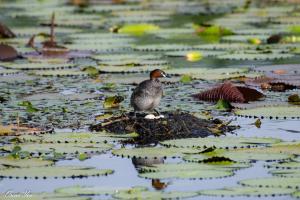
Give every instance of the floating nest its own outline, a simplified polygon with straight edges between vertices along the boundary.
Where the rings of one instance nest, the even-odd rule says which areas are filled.
[[[157,143],[160,141],[183,138],[200,137],[206,137],[212,135],[220,135],[238,128],[237,126],[230,126],[226,123],[218,119],[212,120],[201,119],[194,116],[185,112],[166,112],[162,113],[165,117],[158,119],[145,119],[145,114],[141,114],[134,117],[132,113],[127,114],[122,116],[116,117],[111,118],[97,125],[93,125],[89,128],[93,131],[105,131],[117,134],[126,134],[134,132],[138,134],[138,136],[124,142],[126,143],[143,145],[148,144]]]

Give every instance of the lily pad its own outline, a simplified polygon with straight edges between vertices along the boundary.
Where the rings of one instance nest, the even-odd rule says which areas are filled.
[[[263,107],[260,107],[242,110],[236,110],[235,113],[236,115],[246,117],[246,116],[253,117],[267,118],[274,119],[299,119],[300,117],[300,106],[267,106]]]
[[[0,69],[0,76],[7,75],[12,75],[20,73],[20,71],[11,69]]]
[[[296,178],[300,178],[300,173],[299,169],[279,169],[277,170],[271,170],[270,172],[273,176],[286,177]]]
[[[203,190],[198,192],[202,195],[215,196],[223,196],[221,197],[228,196],[232,197],[241,196],[248,196],[246,197],[253,196],[259,197],[262,196],[275,196],[280,195],[278,196],[291,194],[294,190],[293,189],[283,188],[269,188],[251,187],[234,187],[230,188],[226,188],[213,190]]]
[[[1,170],[0,171],[0,176],[5,178],[12,177],[16,178],[19,177],[36,178],[34,177],[43,178],[43,177],[50,178],[79,178],[91,176],[99,176],[103,175],[112,174],[113,172],[112,170],[108,169],[96,169],[92,167],[69,166],[53,166],[45,167],[39,166],[41,167],[19,168],[12,168]]]
[[[136,199],[142,197],[144,198],[142,199],[164,199],[183,198],[197,196],[197,192],[173,192],[153,191],[149,191],[147,188],[143,187],[137,187],[129,188],[119,187],[121,188],[115,187],[102,187],[96,186],[92,187],[72,186],[73,187],[60,188],[55,191],[60,194],[72,195],[76,194],[79,195],[111,195],[115,198],[122,199]]]
[[[196,153],[200,151],[196,149],[186,148],[171,148],[157,147],[159,148],[151,147],[142,147],[144,148],[140,148],[128,149],[122,148],[117,150],[113,150],[112,153],[113,154],[117,156],[131,157],[144,158],[159,158],[176,157],[180,157],[187,153]]]
[[[284,70],[286,73],[291,74],[291,73],[295,74],[296,72],[300,72],[300,65],[298,64],[279,64],[275,65],[270,65],[256,66],[253,70],[260,72],[268,72],[275,73],[279,71],[280,70]]]
[[[300,196],[300,191],[297,191],[292,194],[292,195],[294,198],[298,198],[299,200]]]
[[[42,153],[47,154],[52,153],[55,151],[56,153],[71,154],[90,153],[103,152],[109,150],[113,147],[113,145],[104,143],[93,144],[83,143],[37,143],[25,143],[19,145],[23,151],[27,151],[33,153]],[[2,147],[2,149],[9,151],[13,149],[14,145],[7,145]]]
[[[164,71],[168,74],[175,75],[189,75],[193,78],[195,79],[214,80],[219,80],[232,78],[244,76],[248,70],[247,68],[219,68],[215,69],[203,68],[171,68],[173,69],[168,69]]]
[[[66,69],[73,68],[74,66],[74,64],[70,63],[59,64],[55,63],[6,63],[0,65],[2,66],[9,69],[27,70],[45,70],[54,69],[52,70]]]
[[[200,56],[207,57],[213,57],[227,53],[225,51],[217,50],[200,50],[198,51],[169,51],[164,53],[164,55],[166,55],[170,57],[186,57],[188,53],[193,52],[198,52],[202,55]]]
[[[98,186],[86,187],[78,185],[74,185],[76,186],[66,187],[64,187],[56,189],[55,192],[59,194],[76,195],[113,195],[113,194],[123,190],[127,190],[130,188],[126,188],[120,187],[121,188],[115,187],[111,187],[113,188],[102,186]]]
[[[122,140],[127,138],[125,136],[129,137],[129,135],[123,136],[125,135],[121,135],[119,138],[118,135],[114,135],[105,133],[101,133],[81,132],[68,132],[64,133],[46,134],[45,134],[38,136],[29,136],[31,135],[23,136],[18,137],[21,141],[30,142],[52,143],[103,143]]]
[[[99,65],[119,66],[133,66],[152,65],[163,65],[169,63],[166,61],[161,59],[161,56],[152,54],[137,54],[131,53],[133,54],[105,54],[92,56],[92,58],[97,60]]]
[[[290,161],[289,162],[285,162],[275,163],[267,165],[265,165],[269,168],[284,169],[300,169],[300,162]]]
[[[233,168],[228,168],[224,167],[221,165],[213,165],[193,163],[176,163],[174,164],[162,164],[154,165],[151,167],[144,167],[141,169],[141,173],[138,175],[141,177],[154,179],[158,179],[179,178],[183,179],[188,178],[186,179],[198,178],[202,179],[207,178],[217,178],[229,176],[233,175]]]
[[[214,147],[222,149],[244,148],[248,148],[253,147],[270,145],[271,144],[280,142],[280,139],[270,138],[238,137],[233,137],[227,136],[225,137],[218,137],[196,138],[192,138],[182,139],[170,140],[162,142],[160,143],[166,146],[183,147],[183,148],[192,147],[203,148]]]
[[[89,76],[89,73],[84,71],[68,70],[45,70],[41,71],[36,71],[32,72],[36,75],[43,76],[51,76],[56,77],[54,76],[60,77],[71,76],[69,77],[76,76]]]
[[[130,73],[147,72],[153,71],[154,70],[158,68],[163,70],[168,68],[168,66],[160,66],[154,65],[146,66],[136,66],[138,67],[132,66],[103,66],[99,65],[95,67],[101,72],[114,73],[119,73],[123,72]]]
[[[114,195],[113,196],[118,199],[140,199],[138,198],[147,199],[155,199],[159,200],[166,199],[181,199],[198,196],[198,193],[196,192],[173,191],[171,192],[155,191],[151,191],[138,189],[139,190],[134,189],[130,189],[128,190],[122,191],[122,190]]]
[[[300,143],[295,142],[294,144],[293,142],[289,143],[282,142],[280,143],[275,143],[270,146],[266,148],[253,148],[241,150],[238,151],[244,151],[250,154],[255,153],[253,154],[260,153],[262,154],[267,153],[274,153],[285,154],[296,155],[300,155]]]
[[[133,47],[134,50],[143,51],[177,51],[188,50],[192,50],[195,48],[192,46],[181,44],[150,44],[148,45],[141,45]]]
[[[233,161],[240,162],[259,161],[267,161],[282,160],[289,159],[293,156],[291,154],[275,153],[270,153],[256,152],[258,153],[252,152],[247,152],[247,150],[239,151],[241,150],[215,150],[215,151],[207,153],[197,154],[186,155],[183,159],[187,161],[194,162],[204,162],[210,158],[212,159],[218,157],[227,158]]]
[[[247,186],[255,187],[270,188],[291,188],[295,189],[299,188],[300,182],[300,178],[281,177],[273,177],[269,178],[263,178],[249,179],[240,181],[240,184]]]
[[[218,43],[214,44],[206,44],[196,45],[195,47],[196,49],[211,50],[237,50],[252,49],[254,48],[253,45],[241,43],[232,43],[234,44],[228,43]]]
[[[85,51],[103,53],[117,52],[119,51],[130,50],[131,46],[132,45],[127,44],[117,43],[95,43],[87,43],[84,45],[81,43],[76,43],[72,44],[69,44],[65,45],[67,48],[75,51]]]
[[[73,195],[69,195],[52,193],[33,193],[27,194],[26,191],[24,195],[22,194],[20,194],[17,198],[20,200],[29,200],[27,199],[36,200],[50,200],[48,199],[55,200],[63,200],[67,199],[80,200],[88,200],[91,198],[87,197],[81,197]],[[13,200],[15,200],[16,196],[12,194],[11,196],[6,194],[0,194],[0,199]]]
[[[139,36],[151,31],[155,31],[159,29],[159,26],[152,24],[129,24],[121,27],[118,31],[118,33],[121,33],[135,35]]]
[[[25,167],[33,167],[48,166],[53,164],[53,162],[51,161],[34,158],[26,159],[17,159],[10,157],[1,157],[0,160],[0,165],[10,167],[22,168]]]
[[[267,53],[265,54],[257,52],[258,53],[233,53],[221,55],[217,56],[218,59],[238,60],[276,60],[292,58],[294,56],[293,54],[281,53]]]
[[[227,42],[239,42],[241,43],[249,41],[249,39],[254,38],[254,37],[260,40],[265,41],[266,41],[269,36],[270,35],[254,35],[256,36],[250,35],[229,35],[231,36],[226,36],[222,37],[222,41]]]

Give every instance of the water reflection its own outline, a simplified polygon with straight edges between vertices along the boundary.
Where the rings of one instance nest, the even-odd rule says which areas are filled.
[[[162,158],[132,158],[132,162],[134,166],[138,173],[140,173],[141,169],[141,167],[146,166],[151,166],[157,164],[162,164],[164,163],[164,159]],[[152,179],[151,183],[153,188],[156,190],[162,190],[166,188],[171,183],[167,182],[163,182],[159,179]]]
[[[132,162],[134,166],[137,170],[138,171],[140,167],[147,166],[151,166],[155,164],[162,164],[164,163],[164,159],[162,158],[132,158]]]
[[[169,184],[169,182],[163,182],[159,179],[152,179],[152,187],[157,190],[162,190],[166,188],[167,188],[167,187]]]

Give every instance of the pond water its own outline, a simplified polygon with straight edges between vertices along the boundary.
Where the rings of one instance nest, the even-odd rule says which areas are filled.
[[[147,199],[181,198],[184,192],[197,192],[186,199],[268,199],[281,200],[300,198],[300,158],[300,100],[289,105],[288,97],[299,93],[300,81],[300,60],[299,53],[300,15],[299,2],[265,1],[228,0],[224,2],[216,1],[136,0],[104,1],[90,0],[68,1],[32,0],[0,1],[0,22],[6,25],[15,33],[16,38],[2,38],[0,29],[0,43],[14,47],[22,57],[8,62],[0,61],[0,135],[1,139],[0,180],[0,199],[11,199],[4,194],[8,191],[18,193],[29,192],[38,199],[48,199],[40,195],[50,195],[49,199],[90,199]],[[172,75],[170,80],[163,79],[164,95],[158,109],[163,112],[183,111],[205,119],[218,119],[240,127],[221,135],[222,141],[211,135],[207,141],[198,139],[199,143],[195,145],[191,140],[179,140],[180,145],[173,141],[162,142],[155,147],[152,143],[147,152],[133,152],[146,146],[123,145],[119,136],[92,132],[88,128],[111,117],[130,112],[130,95],[138,83],[148,78],[149,71],[159,68]],[[191,96],[218,86],[228,80],[237,86],[252,87],[264,94],[264,98],[246,103],[233,104],[236,109],[224,111],[215,106],[217,99],[212,102],[202,101]],[[67,166],[83,166],[87,173],[93,169],[108,169],[112,171],[104,175],[70,178],[63,176],[56,166],[63,170]],[[56,45],[70,49],[68,54],[44,55],[48,48],[43,42],[51,40],[49,36],[52,13],[55,13],[54,27]],[[50,160],[52,172],[46,175],[37,170],[41,160]],[[282,92],[272,88],[264,90],[256,78],[266,76],[273,80],[261,82],[269,86],[280,85]],[[34,42],[34,48],[25,46],[33,35],[37,35]],[[122,96],[124,101],[110,103],[107,99]],[[267,40],[274,35],[280,35],[280,41],[272,43]],[[81,192],[86,188],[99,187],[92,194]],[[188,156],[205,156],[197,163]],[[25,166],[17,161],[21,159],[33,161]],[[257,183],[242,185],[249,179],[258,179]],[[223,162],[211,160],[215,157],[229,159]],[[255,123],[259,117],[262,124],[258,127]],[[162,171],[163,178],[153,178]],[[74,186],[79,186],[68,193],[63,193]],[[97,153],[93,152],[93,148],[103,149]],[[201,166],[209,175],[201,173]],[[82,176],[78,169],[74,176]],[[87,138],[93,138],[95,143],[90,143]],[[153,152],[158,159],[151,160]],[[264,181],[273,178],[275,183]],[[122,135],[126,139],[134,136]],[[204,192],[216,190],[208,195]],[[161,147],[161,153],[154,150]],[[25,173],[27,167],[33,170]],[[39,137],[29,133],[36,132]],[[234,167],[239,164],[248,166]],[[107,196],[102,190],[109,191]],[[88,156],[82,160],[79,156]],[[20,170],[14,172],[15,166]],[[289,90],[289,85],[295,89]],[[168,153],[174,148],[175,152]],[[188,173],[195,173],[195,177]],[[48,133],[51,128],[53,133]]]

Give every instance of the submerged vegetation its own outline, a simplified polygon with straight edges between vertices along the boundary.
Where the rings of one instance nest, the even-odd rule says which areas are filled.
[[[281,0],[228,0],[224,1],[214,0],[204,1],[190,0],[106,0],[102,1],[92,0],[0,0],[0,152],[0,199],[14,199],[7,195],[7,191],[37,199],[180,199],[230,198],[234,199],[263,197],[271,199],[281,196],[285,199],[300,199],[300,100],[299,96],[300,78],[300,12],[299,1]],[[160,69],[171,75],[170,79],[160,79],[164,87],[164,94],[158,109],[165,117],[157,119],[146,119],[144,113],[133,114],[130,105],[130,96],[135,86],[144,80],[149,79],[149,71]]]

